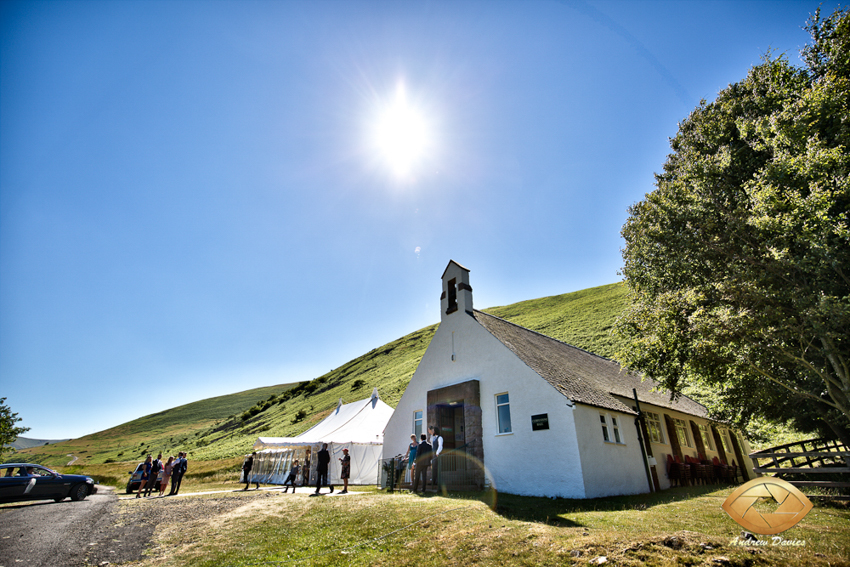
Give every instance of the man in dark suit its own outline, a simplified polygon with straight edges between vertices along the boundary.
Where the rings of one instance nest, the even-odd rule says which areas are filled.
[[[188,467],[187,462],[187,453],[183,452],[178,452],[178,460],[174,463],[172,477],[172,485],[169,495],[177,495],[181,485],[183,476],[187,470]]]
[[[242,490],[248,490],[249,486],[251,482],[251,472],[253,467],[253,463],[256,452],[252,452],[252,454],[248,456],[243,464],[244,479],[245,483],[245,488]],[[255,482],[258,490],[259,488],[259,483]]]
[[[323,443],[322,449],[318,452],[317,459],[317,466],[316,470],[317,474],[317,480],[316,489],[314,494],[319,495],[321,487],[327,485],[330,487],[330,493],[333,493],[334,487],[328,484],[328,466],[330,462],[330,455],[327,449],[328,445],[327,443]]]
[[[424,493],[427,485],[428,475],[428,470],[431,464],[432,450],[432,446],[428,443],[426,434],[421,434],[421,439],[416,451],[415,465],[412,492],[416,492],[421,478],[423,493]]]
[[[432,485],[436,486],[440,484],[441,463],[440,458],[443,448],[443,438],[440,434],[438,428],[434,426],[429,426],[429,431],[431,434],[430,440],[432,448],[432,459],[431,463],[432,467]]]

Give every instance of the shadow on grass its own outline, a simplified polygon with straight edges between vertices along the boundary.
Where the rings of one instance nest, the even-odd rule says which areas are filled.
[[[656,493],[589,499],[570,499],[521,496],[501,493],[495,498],[485,496],[478,498],[484,501],[493,500],[495,505],[491,506],[495,512],[507,519],[543,523],[558,527],[583,527],[583,525],[564,517],[587,512],[645,510],[652,507],[704,496],[725,489],[722,485],[696,486],[670,489]]]

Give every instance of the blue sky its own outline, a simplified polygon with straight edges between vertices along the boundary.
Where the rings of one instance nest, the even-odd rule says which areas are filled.
[[[626,208],[652,189],[679,123],[701,101],[741,78],[771,48],[796,63],[808,37],[802,27],[818,2],[577,1],[475,2],[138,2],[6,2],[0,3],[0,393],[36,439],[78,437],[184,403],[261,386],[314,378],[378,346],[439,320],[440,275],[451,258],[468,267],[478,309],[617,282]]]

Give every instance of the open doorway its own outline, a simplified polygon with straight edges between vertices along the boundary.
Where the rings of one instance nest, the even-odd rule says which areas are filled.
[[[465,445],[464,406],[463,402],[453,402],[449,404],[442,404],[437,406],[438,424],[443,440],[444,450],[460,448]]]
[[[440,459],[441,472],[439,477],[442,484],[453,489],[480,489],[484,482],[483,468],[484,456],[483,452],[479,382],[474,379],[459,384],[428,391],[427,396],[427,423],[437,425],[443,438],[443,453]]]

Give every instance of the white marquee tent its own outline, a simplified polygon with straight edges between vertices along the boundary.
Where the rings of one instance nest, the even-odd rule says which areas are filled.
[[[310,460],[309,484],[315,484],[316,456],[323,443],[327,443],[331,458],[329,469],[329,483],[340,484],[342,449],[348,449],[351,457],[351,471],[350,484],[372,484],[378,482],[379,462],[382,457],[383,432],[394,410],[379,399],[376,387],[370,398],[343,405],[341,400],[334,411],[314,427],[295,437],[259,437],[253,446],[257,454],[252,474],[253,479],[263,484],[283,484],[295,458],[303,466],[306,458]],[[302,478],[297,478],[297,484],[302,484]]]

